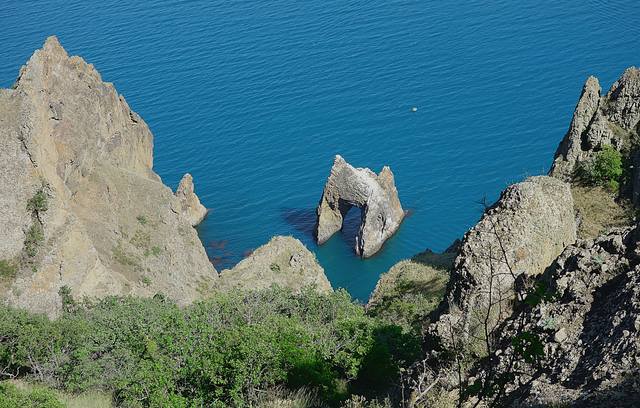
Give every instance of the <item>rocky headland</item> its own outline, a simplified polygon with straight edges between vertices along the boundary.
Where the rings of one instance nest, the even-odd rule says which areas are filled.
[[[405,403],[416,407],[447,406],[489,407],[494,406],[533,407],[562,406],[634,407],[640,405],[640,342],[638,335],[640,316],[638,293],[638,232],[631,202],[637,202],[638,134],[640,123],[640,77],[638,69],[630,67],[603,97],[597,78],[590,77],[585,84],[568,131],[558,148],[549,176],[534,177],[508,187],[495,204],[487,207],[479,223],[465,234],[449,273],[450,279],[443,291],[442,302],[422,320],[424,359],[413,366],[406,384],[413,391]],[[376,308],[380,297],[374,295],[370,301]]]
[[[104,83],[95,68],[79,57],[69,57],[55,37],[50,37],[21,70],[13,89],[0,90],[0,178],[0,229],[3,235],[0,241],[0,258],[6,270],[2,280],[2,299],[9,304],[51,314],[60,310],[61,302],[58,293],[62,287],[68,287],[78,296],[104,296],[110,294],[130,294],[150,296],[161,291],[183,305],[199,297],[200,287],[213,284],[217,276],[192,225],[194,220],[183,214],[183,200],[175,196],[153,171],[153,138],[145,122],[133,111],[110,83]]]
[[[0,296],[6,313],[16,313],[15,308],[62,317],[62,324],[85,322],[83,335],[94,340],[91,328],[105,329],[100,313],[113,308],[133,320],[140,318],[137,307],[150,313],[151,326],[143,318],[137,323],[149,329],[142,337],[135,333],[115,355],[111,334],[92,352],[71,342],[60,348],[23,347],[23,320],[33,327],[48,327],[58,320],[22,317],[0,321],[0,378],[17,378],[26,373],[58,388],[85,375],[68,376],[80,362],[110,375],[94,382],[118,391],[117,401],[143,401],[140,406],[160,406],[169,396],[182,403],[260,401],[265,386],[314,384],[323,395],[336,399],[337,378],[359,392],[384,389],[370,398],[389,397],[387,406],[446,407],[640,406],[640,234],[634,214],[640,192],[640,70],[630,67],[603,97],[597,78],[587,79],[568,130],[557,151],[549,175],[532,177],[507,187],[495,204],[487,205],[478,223],[441,255],[428,250],[398,264],[382,275],[366,308],[354,303],[343,290],[333,290],[314,254],[294,237],[275,237],[230,270],[215,271],[194,228],[208,213],[196,195],[192,177],[187,173],[174,194],[153,171],[153,139],[148,127],[109,83],[103,82],[95,68],[78,57],[69,57],[56,38],[51,36],[22,69],[13,88],[0,90]],[[341,229],[346,211],[355,206],[363,213],[354,251],[363,258],[376,254],[405,218],[391,170],[385,166],[380,173],[354,167],[337,155],[317,209],[316,239],[320,245]],[[98,311],[72,300],[103,297],[121,295]],[[114,372],[112,356],[124,356],[134,376]],[[379,406],[357,397],[349,407]],[[165,368],[160,386],[154,375],[161,366]],[[285,287],[285,291],[268,292],[272,286]],[[176,331],[182,337],[163,343]],[[153,298],[148,305],[136,297]],[[223,396],[214,401],[212,390]]]
[[[267,243],[257,249],[231,269],[221,271],[217,287],[223,289],[259,290],[274,285],[299,291],[307,287],[312,287],[321,293],[332,292],[332,287],[313,253],[308,250],[300,241],[292,237],[276,236]]]

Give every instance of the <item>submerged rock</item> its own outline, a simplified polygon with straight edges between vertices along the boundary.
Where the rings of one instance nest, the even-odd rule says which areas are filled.
[[[206,216],[208,212],[207,208],[202,205],[198,197],[195,193],[192,175],[188,173],[183,176],[180,182],[175,194],[180,202],[182,215],[187,218],[193,227],[201,223]]]
[[[451,338],[451,327],[460,328],[466,338],[474,338],[481,335],[482,326],[486,323],[485,318],[489,314],[492,326],[511,315],[510,305],[516,295],[513,282],[521,276],[535,276],[541,274],[565,248],[576,240],[576,225],[571,192],[568,184],[552,177],[536,176],[508,187],[494,205],[487,209],[479,222],[463,237],[459,254],[455,260],[451,279],[452,283],[448,295],[448,309],[430,329],[446,344]]]
[[[0,281],[0,297],[8,304],[54,315],[61,308],[60,288],[67,285],[75,297],[126,294],[149,296],[161,292],[183,305],[199,297],[201,288],[217,276],[189,219],[174,209],[182,207],[180,201],[152,170],[152,135],[146,124],[127,104],[110,83],[103,82],[95,68],[79,57],[69,57],[55,37],[50,37],[22,69],[13,89],[0,90],[0,261],[13,265],[12,273]]]
[[[298,291],[307,286],[314,286],[318,292],[324,293],[332,291],[331,285],[314,255],[298,240],[292,237],[276,236],[266,244],[260,247],[230,270],[222,270],[217,287],[224,290],[233,288],[248,289],[261,289],[276,285]]]
[[[358,207],[362,211],[361,224],[355,241],[355,253],[362,257],[369,257],[377,252],[388,238],[396,232],[405,215],[400,203],[392,172],[386,165],[378,175],[366,168],[355,168],[346,162],[341,156],[337,155],[324,189],[317,211],[316,239],[319,244],[326,242],[333,234],[342,229],[344,217],[351,207]]]

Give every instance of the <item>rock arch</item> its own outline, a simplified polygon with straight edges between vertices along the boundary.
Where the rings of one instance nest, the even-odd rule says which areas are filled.
[[[385,241],[397,230],[405,215],[400,203],[392,171],[386,166],[377,175],[368,168],[355,168],[346,162],[341,156],[337,154],[317,209],[316,238],[319,245],[325,243],[333,234],[342,229],[344,218],[348,211],[353,207],[361,208],[361,224],[356,237],[355,253],[364,258],[371,256],[380,250]]]

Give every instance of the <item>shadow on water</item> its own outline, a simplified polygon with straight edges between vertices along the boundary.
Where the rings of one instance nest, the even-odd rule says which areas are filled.
[[[355,239],[361,224],[362,210],[356,207],[351,207],[347,213],[344,217],[343,221],[343,225],[342,229],[340,233],[342,237],[349,247],[355,247]]]
[[[283,219],[296,230],[301,233],[307,238],[311,240],[315,240],[316,213],[315,209],[285,208],[281,208],[281,214]],[[345,242],[352,248],[355,244],[355,238],[359,229],[361,221],[361,210],[358,208],[351,208],[344,218],[343,227],[339,234]]]
[[[315,239],[315,233],[316,213],[315,209],[285,208],[281,208],[280,211],[283,219],[290,225],[307,238],[311,239]]]

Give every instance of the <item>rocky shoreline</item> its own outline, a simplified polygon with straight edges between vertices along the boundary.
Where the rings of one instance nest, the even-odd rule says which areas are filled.
[[[426,252],[401,263],[382,276],[366,308],[370,315],[393,321],[406,330],[421,332],[423,357],[403,374],[401,403],[411,406],[640,406],[640,239],[632,209],[640,194],[640,70],[630,67],[603,97],[598,79],[590,77],[584,86],[567,134],[559,145],[549,175],[532,177],[506,188],[496,203],[487,206],[479,222],[443,255]],[[192,177],[187,173],[174,194],[153,171],[153,138],[148,127],[109,83],[104,83],[95,68],[78,57],[69,57],[56,38],[51,36],[22,69],[13,88],[0,90],[0,299],[6,305],[56,317],[62,312],[64,296],[71,292],[77,298],[103,298],[111,295],[151,297],[160,293],[184,307],[217,291],[256,290],[279,286],[299,292],[310,286],[321,295],[333,290],[315,256],[294,237],[275,237],[229,271],[215,271],[193,227],[207,215],[207,210],[197,197]],[[317,209],[316,239],[321,244],[342,227],[342,219],[351,206],[360,207],[363,216],[354,251],[363,258],[376,254],[405,218],[391,170],[385,166],[380,173],[353,167],[337,155]],[[607,201],[608,206],[593,207],[596,201]],[[591,236],[583,234],[585,224]]]

